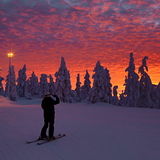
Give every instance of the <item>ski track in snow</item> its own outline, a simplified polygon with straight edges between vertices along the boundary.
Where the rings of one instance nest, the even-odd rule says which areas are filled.
[[[68,104],[62,103],[56,106],[55,135],[61,133],[61,134],[65,133],[67,135],[60,139],[39,146],[35,143],[29,144],[24,143],[28,140],[33,140],[38,138],[41,128],[43,125],[43,113],[40,105],[41,99],[27,100],[21,99],[16,102],[12,102],[4,97],[0,97],[0,130],[1,128],[0,137],[0,160],[45,160],[43,159],[52,160],[125,160],[160,160],[160,110],[154,109],[127,108],[101,103],[94,104],[76,103]]]

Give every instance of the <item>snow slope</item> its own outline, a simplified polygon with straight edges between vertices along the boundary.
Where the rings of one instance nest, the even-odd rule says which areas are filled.
[[[43,123],[42,112],[40,105],[41,99],[27,100],[21,99],[16,102],[12,102],[4,97],[0,97],[0,160],[78,160],[160,160],[160,110],[154,109],[127,108],[101,103],[94,104],[76,103],[68,104],[62,103],[56,106],[56,114],[55,133],[65,133],[67,137],[39,146],[35,144],[26,144],[25,140],[33,140],[38,138]]]

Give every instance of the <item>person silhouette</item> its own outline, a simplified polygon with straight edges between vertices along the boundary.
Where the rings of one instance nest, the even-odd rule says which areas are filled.
[[[42,101],[41,106],[44,112],[44,125],[41,130],[41,134],[40,135],[39,140],[47,139],[51,140],[49,139],[54,139],[55,138],[54,135],[54,124],[55,114],[55,110],[54,105],[59,104],[60,102],[60,101],[57,95],[53,95],[53,96],[49,93],[51,92],[47,92],[46,91],[45,96]],[[49,124],[49,138],[47,137],[46,133],[48,126]]]

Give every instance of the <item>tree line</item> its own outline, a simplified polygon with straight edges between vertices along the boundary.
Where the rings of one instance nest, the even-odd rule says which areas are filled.
[[[148,57],[146,55],[142,60],[142,64],[138,70],[138,75],[135,71],[135,67],[133,53],[130,53],[130,57],[129,64],[125,71],[128,73],[125,79],[125,84],[124,82],[125,88],[123,92],[118,96],[118,91],[117,93],[118,86],[112,86],[111,81],[110,83],[111,78],[108,69],[103,67],[100,63],[100,61],[97,62],[95,67],[93,71],[95,73],[92,75],[93,81],[93,86],[91,87],[90,75],[87,69],[84,78],[84,85],[80,81],[80,74],[77,74],[76,88],[72,91],[71,86],[70,73],[67,68],[66,63],[64,57],[61,57],[61,63],[58,71],[54,74],[55,78],[55,82],[52,76],[53,75],[41,74],[40,81],[33,70],[31,77],[27,78],[26,73],[27,68],[24,64],[23,68],[18,71],[18,78],[16,79],[15,75],[14,66],[10,66],[7,76],[5,80],[5,88],[3,88],[2,81],[5,79],[2,77],[0,77],[0,95],[7,96],[10,100],[15,101],[20,97],[24,97],[27,99],[38,98],[42,98],[45,92],[50,92],[52,95],[57,94],[61,101],[67,103],[74,103],[83,101],[87,101],[93,103],[101,102],[108,103],[115,105],[130,107],[151,108],[160,108],[160,83],[157,85],[153,85],[150,78],[148,74],[148,70],[147,61]]]

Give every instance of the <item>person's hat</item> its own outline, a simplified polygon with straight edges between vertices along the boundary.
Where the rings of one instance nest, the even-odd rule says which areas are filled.
[[[51,95],[50,92],[45,92],[45,96],[47,96]]]

